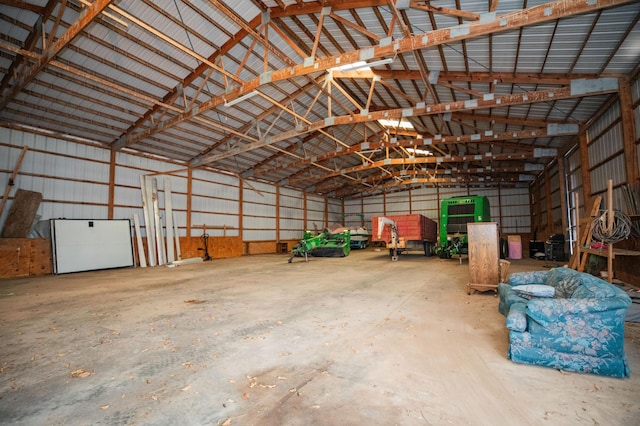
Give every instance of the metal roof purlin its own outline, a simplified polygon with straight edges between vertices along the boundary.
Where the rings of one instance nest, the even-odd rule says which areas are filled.
[[[539,5],[517,12],[513,12],[490,20],[456,26],[432,31],[425,34],[402,38],[387,45],[353,51],[338,55],[320,59],[309,65],[301,64],[288,68],[269,72],[268,84],[298,76],[304,76],[315,72],[327,70],[338,64],[352,63],[360,60],[360,56],[365,50],[371,59],[384,57],[388,55],[411,51],[454,41],[462,40],[478,36],[541,23],[631,2],[633,0],[594,0],[590,3],[583,0],[563,0]],[[197,113],[201,113],[212,109],[223,103],[227,99],[240,96],[247,92],[257,89],[260,85],[265,84],[261,76],[244,83],[243,88],[234,90],[224,96],[217,96],[199,105]],[[162,130],[190,119],[195,115],[197,111],[188,111],[164,122],[162,127],[155,126],[128,138],[124,141],[125,145],[131,145]]]

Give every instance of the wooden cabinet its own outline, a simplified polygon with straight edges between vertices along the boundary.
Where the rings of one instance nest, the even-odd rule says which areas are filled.
[[[468,240],[469,274],[469,282],[467,286],[467,294],[471,294],[471,289],[482,291],[497,290],[500,277],[499,272],[499,237],[497,223],[493,222],[485,222],[483,223],[471,223],[467,224]]]

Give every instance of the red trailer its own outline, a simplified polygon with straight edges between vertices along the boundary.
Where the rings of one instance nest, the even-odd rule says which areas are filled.
[[[392,256],[394,248],[398,254],[404,251],[415,250],[424,251],[426,256],[430,256],[433,252],[437,239],[437,231],[438,227],[436,222],[420,214],[410,214],[408,215],[382,216],[376,216],[372,217],[372,241],[384,241],[389,249]],[[382,229],[380,233],[380,218],[385,218],[394,222],[397,230],[397,240],[394,245],[392,234],[392,227],[382,225]]]

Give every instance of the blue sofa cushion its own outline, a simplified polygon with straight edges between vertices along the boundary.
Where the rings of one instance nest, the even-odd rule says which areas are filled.
[[[546,285],[540,284],[529,284],[527,285],[516,286],[512,289],[521,296],[526,298],[537,297],[554,297],[556,290],[553,286]]]
[[[568,298],[572,297],[576,289],[581,286],[582,278],[578,275],[573,275],[563,279],[557,283],[556,287],[555,296],[561,298]]]
[[[556,268],[550,269],[546,277],[544,284],[554,286],[552,287],[557,287],[559,283],[570,278],[575,277],[580,279],[580,273],[572,269],[564,267],[560,267]]]
[[[523,332],[526,330],[527,326],[526,307],[525,303],[517,302],[512,304],[507,315],[506,320],[506,327],[511,330]]]

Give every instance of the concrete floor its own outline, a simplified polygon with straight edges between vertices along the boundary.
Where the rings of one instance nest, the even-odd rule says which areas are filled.
[[[285,255],[259,255],[170,268],[126,269],[0,281],[0,422],[21,425],[119,424],[136,425],[394,425],[600,424],[605,425],[640,424],[640,329],[637,324],[627,324],[625,344],[633,376],[623,380],[515,364],[506,359],[508,335],[493,292],[467,295],[468,264],[415,255],[401,255],[399,262],[391,262],[386,252],[369,249],[343,259],[313,258],[307,263],[298,257],[289,265]],[[511,271],[542,269],[546,263],[527,259],[512,262]]]

